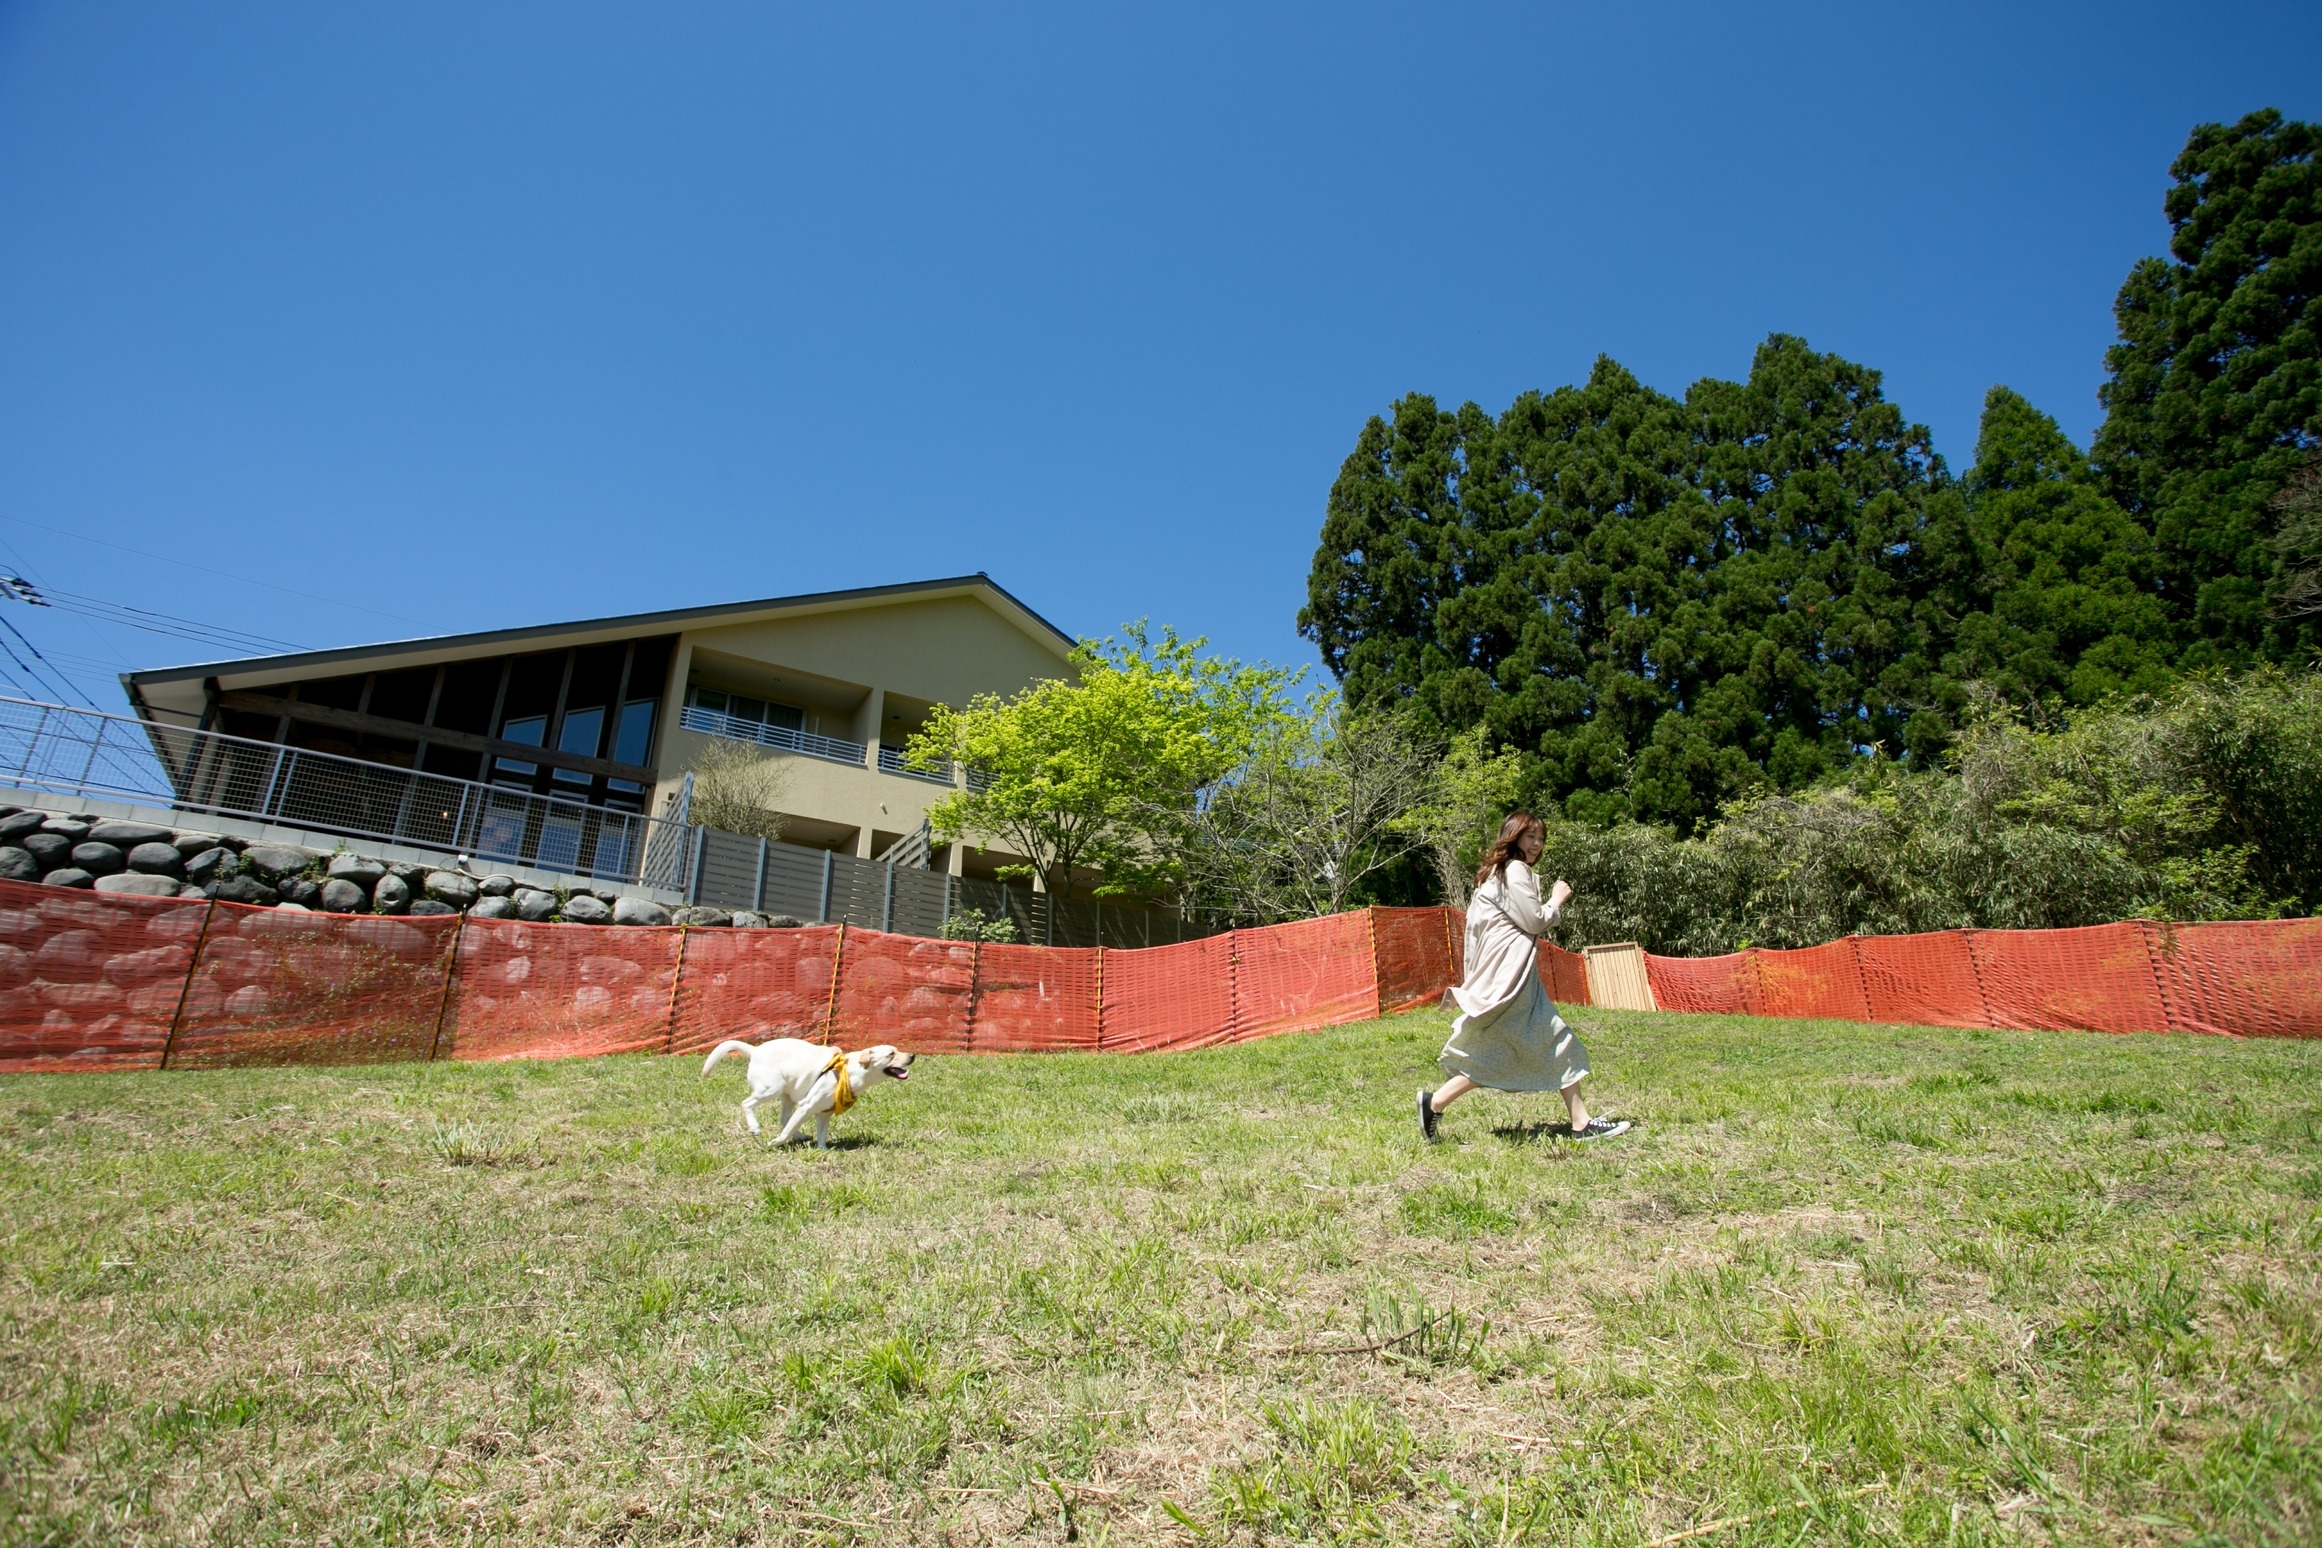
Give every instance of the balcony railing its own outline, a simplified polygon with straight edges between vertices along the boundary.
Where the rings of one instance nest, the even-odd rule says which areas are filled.
[[[902,749],[884,745],[879,748],[877,764],[881,772],[948,786],[954,782],[949,767],[941,771],[932,771],[912,766],[907,762]]]
[[[867,744],[773,726],[688,704],[680,711],[679,724],[685,729],[720,738],[754,743],[781,751],[792,752],[857,767],[866,765]]]
[[[106,797],[194,814],[246,819],[532,867],[557,874],[688,891],[695,847],[690,826],[630,812],[335,755],[93,711],[0,696],[0,782],[58,795]]]

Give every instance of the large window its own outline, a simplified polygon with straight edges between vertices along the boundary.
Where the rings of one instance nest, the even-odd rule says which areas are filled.
[[[687,702],[692,705],[743,720],[794,731],[805,731],[805,714],[800,708],[721,690],[695,687],[689,690]]]

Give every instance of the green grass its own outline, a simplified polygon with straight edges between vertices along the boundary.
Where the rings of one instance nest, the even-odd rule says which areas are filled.
[[[1431,1014],[1195,1054],[931,1059],[837,1123],[838,1149],[775,1151],[741,1131],[739,1072],[662,1059],[0,1078],[0,1543],[1515,1542],[1632,1545],[1730,1517],[1708,1543],[2311,1543],[2322,1530],[2322,1044],[1945,1031],[1594,1012],[1597,1103],[1640,1121],[1624,1140],[1576,1148],[1554,1134],[1555,1098],[1479,1094],[1447,1115],[1445,1145],[1421,1148],[1407,1109],[1445,1029]]]

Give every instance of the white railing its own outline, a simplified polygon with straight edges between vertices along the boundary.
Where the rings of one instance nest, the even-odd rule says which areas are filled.
[[[860,767],[865,766],[867,744],[768,725],[690,704],[680,710],[679,725],[685,729],[725,739],[755,743],[766,747]]]
[[[950,766],[943,770],[929,770],[913,766],[906,761],[903,749],[881,745],[878,756],[878,768],[882,772],[903,777],[917,779],[948,786],[954,782]]]
[[[521,790],[124,716],[0,696],[0,782],[56,795],[109,798],[194,814],[240,818],[532,867],[558,874],[689,891],[695,848],[688,825]]]

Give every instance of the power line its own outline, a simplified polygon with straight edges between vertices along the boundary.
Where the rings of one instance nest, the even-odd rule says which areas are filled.
[[[175,636],[247,653],[272,654],[305,650],[306,646],[140,608],[52,589],[46,593],[48,607],[158,634]]]
[[[61,698],[77,697],[92,710],[97,707],[92,699],[82,693],[62,674],[49,665],[29,639],[4,615],[0,615],[0,625],[24,645],[34,658],[49,668],[48,676],[55,684]],[[13,648],[0,640],[0,650],[5,650],[10,659],[36,681],[40,681],[40,674],[16,655]],[[29,697],[43,697],[45,694],[33,694]]]
[[[182,560],[14,516],[0,516],[0,519],[98,546],[103,546],[161,562],[306,599],[329,603],[336,607],[365,612],[422,627],[429,627],[424,621],[350,602],[341,597],[328,597]]]

